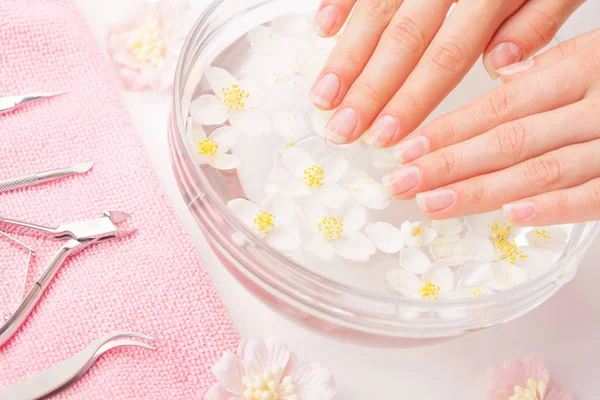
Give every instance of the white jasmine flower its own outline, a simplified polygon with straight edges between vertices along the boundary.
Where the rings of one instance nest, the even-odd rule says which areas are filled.
[[[292,147],[310,135],[310,129],[305,119],[301,114],[292,112],[280,112],[275,115],[273,121],[274,132],[285,139],[287,143],[287,147]]]
[[[526,234],[527,242],[532,246],[538,248],[547,249],[557,253],[561,252],[565,247],[568,235],[564,228],[557,226],[545,227],[535,228]]]
[[[271,25],[275,32],[287,37],[305,40],[309,40],[313,35],[316,36],[313,31],[313,27],[312,20],[309,15],[296,13],[287,13],[276,17],[272,20]]]
[[[370,209],[383,210],[389,206],[393,197],[392,192],[381,183],[374,180],[364,174],[357,173],[353,174],[349,174],[343,181],[342,184],[352,198],[355,199],[357,205],[366,207]]]
[[[402,268],[403,268],[409,272],[416,274],[422,274],[427,272],[432,266],[432,262],[428,256],[421,249],[417,248],[403,248],[400,253],[400,257],[399,261]]]
[[[385,253],[392,254],[398,253],[404,246],[404,236],[400,230],[389,223],[383,222],[377,222],[375,223],[371,223],[366,227],[365,231],[368,237],[376,247],[376,248]]]
[[[276,55],[280,54],[281,50],[286,48],[286,44],[290,41],[282,35],[275,27],[260,25],[250,30],[247,35],[249,41],[252,49],[256,54],[271,55]]]
[[[312,124],[315,131],[318,135],[323,136],[325,131],[326,126],[331,118],[335,112],[335,110],[330,111],[326,111],[318,109],[317,108],[313,114],[312,113],[311,120]]]
[[[397,161],[394,158],[391,151],[388,149],[380,149],[371,152],[370,154],[371,162],[375,168],[380,170],[397,168],[399,165]]]
[[[553,266],[555,261],[555,254],[552,250],[528,246],[518,247],[518,252],[528,255],[524,258],[518,258],[515,263],[515,264],[529,274],[531,276],[538,276],[546,272],[549,268]]]
[[[267,244],[282,252],[290,252],[299,247],[300,243],[299,227],[296,220],[296,213],[295,206],[291,200],[283,196],[275,195],[267,198],[262,202],[260,207],[248,200],[241,198],[235,199],[228,202],[228,206],[241,220],[246,225],[256,234],[265,240]]]
[[[430,251],[434,260],[441,261],[450,266],[457,266],[463,263],[465,257],[464,250],[462,246],[462,239],[457,234],[450,234],[448,235],[439,237],[433,240],[430,246]]]
[[[348,209],[339,209],[335,211],[328,211],[318,203],[308,202],[304,212],[307,225],[310,231],[309,237],[303,243],[306,250],[325,260],[330,260],[336,254],[345,259],[358,262],[366,262],[376,250],[370,240],[359,231],[365,224],[367,219],[366,210],[360,206]]]
[[[456,285],[455,285],[457,289],[479,287],[479,288],[488,286],[492,283],[494,279],[492,271],[492,263],[488,262],[489,263],[468,263],[456,269],[454,273]]]
[[[343,158],[335,156],[328,157],[318,162],[306,151],[296,147],[292,147],[281,153],[281,161],[286,173],[279,173],[275,174],[276,183],[281,191],[292,197],[315,196],[323,206],[330,208],[338,208],[349,196],[347,191],[337,183],[348,172],[349,162]]]
[[[249,79],[243,79],[239,81],[223,68],[211,67],[205,71],[205,76],[216,95],[206,94],[200,96],[190,104],[190,115],[198,122],[203,125],[215,125],[222,124],[228,121],[239,132],[249,134],[262,134],[269,133],[271,129],[271,122],[258,107],[263,103],[264,99],[261,91],[257,85]]]
[[[225,126],[217,128],[208,138],[201,127],[195,127],[193,119],[189,118],[187,125],[187,137],[197,142],[197,147],[198,159],[201,165],[207,164],[215,168],[222,170],[228,170],[237,168],[240,163],[240,159],[236,156],[228,153],[233,146],[237,143],[237,135],[231,127]]]
[[[420,248],[428,245],[438,236],[438,232],[434,229],[428,227],[421,222],[414,222],[406,221],[401,225],[400,229],[405,238],[405,246],[413,248]]]
[[[464,225],[461,219],[455,218],[454,219],[440,220],[435,220],[431,221],[431,227],[436,230],[439,234],[444,235],[457,235],[463,232]]]
[[[404,295],[419,298],[431,300],[437,300],[443,295],[451,291],[454,286],[454,275],[451,269],[447,266],[441,263],[436,263],[421,278],[417,275],[401,268],[389,270],[386,276],[386,280],[391,289]]]
[[[506,260],[503,260],[492,264],[492,273],[498,288],[503,289],[507,289],[523,283],[527,281],[529,277],[526,271]]]

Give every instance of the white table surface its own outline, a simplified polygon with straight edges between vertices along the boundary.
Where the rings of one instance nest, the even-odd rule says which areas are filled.
[[[166,134],[169,105],[168,96],[149,93],[133,93],[123,90],[123,96],[164,188],[191,235],[236,326],[243,337],[283,336],[292,349],[305,361],[319,361],[335,374],[338,387],[338,398],[349,400],[384,399],[447,400],[479,399],[485,388],[485,372],[488,366],[509,359],[517,359],[533,356],[545,361],[551,372],[564,386],[573,389],[583,400],[600,398],[600,386],[596,383],[600,373],[600,272],[600,239],[596,242],[581,267],[578,276],[549,301],[526,316],[512,322],[433,347],[418,349],[397,349],[391,350],[364,348],[322,337],[284,319],[257,300],[229,275],[209,249],[180,196],[172,173],[168,155]],[[76,1],[103,49],[108,25],[118,19],[133,0]],[[600,27],[600,0],[588,0],[558,34],[563,39]],[[194,0],[198,3],[207,0]]]

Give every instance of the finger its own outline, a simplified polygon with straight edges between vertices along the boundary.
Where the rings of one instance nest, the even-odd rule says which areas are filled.
[[[516,1],[483,1],[471,2],[459,1],[441,28],[415,69],[402,87],[384,109],[365,135],[365,141],[375,147],[386,147],[394,144],[414,130],[426,117],[452,90],[466,74],[476,61],[502,20],[515,11],[507,6],[516,4]],[[381,130],[377,128],[392,121],[399,127],[395,130]]]
[[[372,57],[354,85],[339,107],[339,111],[331,120],[324,135],[336,144],[343,144],[355,141],[371,124],[374,119],[401,86],[417,64],[429,44],[442,24],[453,0],[438,0],[431,3],[428,7],[424,7],[421,0],[405,0],[401,7],[383,34]],[[339,117],[347,114],[346,109],[351,109],[358,119],[344,120]],[[394,127],[386,127],[395,131]]]
[[[314,25],[319,35],[325,37],[330,37],[336,35],[344,25],[357,1],[358,0],[323,0],[314,20]]]
[[[459,109],[441,117],[413,133],[405,140],[393,149],[394,158],[401,164],[405,164],[434,151],[469,139],[492,129],[504,123],[522,118],[534,114],[549,111],[581,100],[588,89],[587,79],[583,77],[581,71],[573,69],[565,59],[564,61],[537,73],[526,76],[518,80],[499,87]]]
[[[508,220],[519,226],[542,226],[571,223],[577,223],[600,220],[600,177],[573,188],[554,191],[521,200],[506,205],[502,208]]]
[[[311,91],[311,100],[319,108],[329,110],[336,108],[348,91],[367,63],[374,51],[381,35],[400,6],[403,0],[359,0],[353,15],[348,24]]]
[[[600,173],[600,158],[597,154],[600,150],[600,139],[590,142],[569,146],[526,161],[510,168],[490,174],[475,177],[443,188],[428,192],[424,192],[417,195],[417,203],[423,212],[432,219],[443,219],[487,212],[499,209],[505,204],[521,199],[556,190],[577,186],[597,177]]]
[[[410,199],[420,192],[431,190],[476,176],[499,171],[559,148],[600,138],[600,133],[596,119],[597,112],[592,101],[584,100],[560,109],[531,116],[504,124],[488,132],[461,143],[441,149],[391,173],[383,181],[398,199]],[[416,174],[417,179],[411,178],[411,174]]]
[[[491,77],[495,79],[499,76],[497,70],[525,59],[531,56],[551,42],[558,30],[572,13],[582,4],[585,0],[559,0],[555,1],[539,0],[529,0],[517,12],[502,24],[488,45],[483,55],[484,65]]]
[[[600,37],[600,29],[598,29],[562,42],[547,51],[536,56],[531,59],[507,66],[496,71],[500,76],[503,82],[506,83],[518,77],[522,77],[528,74],[536,72],[542,69],[558,63],[565,58],[573,54],[577,51]]]

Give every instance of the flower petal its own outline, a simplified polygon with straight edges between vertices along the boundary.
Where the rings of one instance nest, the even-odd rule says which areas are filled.
[[[244,101],[244,106],[246,110],[250,110],[253,108],[261,106],[265,102],[265,97],[264,92],[259,84],[254,79],[250,77],[246,77],[239,81],[239,88],[244,91],[248,94],[248,98]]]
[[[421,250],[417,248],[404,248],[400,253],[400,264],[403,268],[412,273],[416,274],[420,274],[424,273],[431,267],[432,263],[428,256]]]
[[[278,337],[269,338],[246,340],[241,343],[238,352],[240,356],[250,367],[254,375],[262,375],[265,371],[272,372],[276,369],[283,372],[286,368],[291,356],[291,354],[284,340]]]
[[[220,99],[213,95],[202,95],[191,103],[189,111],[194,120],[203,125],[217,125],[225,123],[228,117],[228,111],[226,107]]]
[[[204,400],[236,400],[238,399],[243,400],[243,397],[238,396],[233,394],[229,392],[219,383],[218,383],[209,388],[209,389],[204,396]]]
[[[303,179],[304,175],[304,170],[316,164],[314,158],[306,151],[302,149],[296,148],[291,148],[282,153],[282,160],[283,164],[296,178]]]
[[[385,253],[392,254],[399,252],[404,246],[404,237],[399,229],[388,223],[382,222],[378,222],[367,225],[365,232],[374,245],[381,251]]]
[[[504,287],[509,288],[523,283],[528,280],[528,274],[522,269],[517,266],[512,264],[508,261],[500,261],[492,264],[492,270],[494,278],[498,283]]]
[[[278,54],[284,45],[281,36],[273,28],[265,26],[259,26],[254,28],[248,32],[247,36],[251,46],[252,50],[258,54]]]
[[[339,239],[335,242],[335,252],[341,257],[348,260],[359,262],[364,262],[368,261],[371,255],[375,253],[376,249],[370,240],[362,233],[355,233],[350,236],[346,236]]]
[[[215,94],[219,99],[224,100],[224,95],[223,90],[239,84],[238,80],[226,70],[221,68],[215,67],[210,67],[205,71],[204,75]]]
[[[210,160],[209,164],[213,167],[220,170],[229,170],[237,168],[240,164],[240,159],[236,155],[228,154],[218,153],[214,159]]]
[[[335,248],[328,242],[319,235],[310,235],[307,239],[303,241],[304,248],[311,253],[323,260],[330,260],[334,257],[335,253]]]
[[[311,32],[311,24],[308,17],[306,15],[297,13],[288,13],[276,17],[272,20],[271,24],[275,31],[288,37],[295,38],[303,38]]]
[[[533,276],[537,276],[549,270],[554,264],[555,253],[548,249],[526,246],[524,247],[518,247],[517,250],[522,253],[527,254],[527,258],[519,258],[515,261],[516,265]]]
[[[311,364],[311,366],[301,368],[292,375],[296,389],[296,393],[300,399],[323,400],[332,400],[335,396],[335,380],[333,375],[327,370],[317,364]]]
[[[238,140],[238,136],[232,128],[228,126],[222,126],[213,131],[210,137],[219,147],[219,152],[226,152],[236,145]]]
[[[255,229],[254,219],[259,212],[260,211],[259,207],[252,202],[246,199],[241,198],[237,198],[232,200],[227,203],[228,206],[239,219],[246,225],[251,228]]]
[[[328,157],[322,160],[319,164],[325,172],[324,177],[324,183],[335,183],[339,181],[348,171],[349,167],[349,162],[344,158],[337,156],[331,156],[333,157]]]
[[[326,126],[336,110],[329,111],[325,111],[317,109],[311,117],[311,121],[313,126],[313,128],[318,135],[323,136],[325,131]]]
[[[250,135],[262,135],[269,134],[272,129],[271,122],[267,116],[260,110],[250,110],[248,111],[240,111],[229,113],[229,120],[231,124],[238,132]]]
[[[261,209],[276,216],[274,220],[276,226],[280,227],[288,224],[294,221],[296,216],[296,207],[293,201],[288,197],[282,194],[277,193],[264,199],[261,205]]]
[[[368,208],[378,210],[382,210],[386,208],[390,205],[392,197],[390,191],[381,184],[376,182],[368,178],[366,179],[359,179],[345,187],[349,194],[357,199],[359,205],[363,205]]]
[[[371,162],[375,168],[382,170],[385,169],[389,169],[398,167],[398,162],[394,158],[392,152],[388,149],[381,149],[373,151],[370,155]]]
[[[457,288],[489,285],[494,279],[492,272],[491,263],[471,263],[462,266],[457,269],[454,274]]]
[[[224,389],[237,395],[243,395],[246,386],[241,382],[243,377],[252,375],[251,364],[242,359],[239,359],[237,355],[230,352],[225,352],[219,362],[212,367],[213,372]]]
[[[550,250],[557,253],[561,252],[565,247],[568,235],[564,228],[557,226],[551,226],[549,227],[535,228],[526,234],[526,238],[529,244],[534,247]]]
[[[265,238],[266,242],[273,247],[282,252],[287,253],[297,249],[300,245],[300,233],[299,229],[297,225],[289,225],[281,228],[275,229],[267,234]]]
[[[461,243],[461,238],[457,235],[448,235],[437,238],[431,243],[430,250],[433,258],[438,261],[442,261],[449,266],[455,266],[459,265],[463,262],[462,258]]]
[[[461,249],[464,260],[479,262],[490,262],[495,260],[496,256],[496,252],[493,243],[488,238],[477,236],[466,236],[461,243]]]
[[[334,209],[340,207],[349,196],[348,192],[343,188],[337,185],[333,184],[328,184],[317,190],[316,194],[319,200],[325,207]]]
[[[190,116],[187,121],[186,128],[186,133],[189,141],[195,145],[199,142],[205,140],[207,137],[205,132],[202,126],[198,123]]]
[[[442,220],[435,220],[431,222],[432,228],[438,231],[442,235],[455,235],[460,234],[463,230],[463,224],[462,220],[457,218]]]
[[[344,233],[353,233],[358,231],[364,226],[367,221],[367,213],[365,207],[354,207],[344,214]]]
[[[389,270],[386,275],[386,280],[391,289],[402,294],[409,296],[418,296],[418,290],[422,283],[418,276],[403,269],[398,268]]]
[[[273,122],[274,131],[277,135],[281,136],[287,140],[296,143],[308,136],[310,129],[305,119],[301,114],[292,112],[280,112],[275,115]]]
[[[427,281],[432,283],[440,287],[440,293],[446,293],[454,288],[454,274],[452,270],[446,265],[439,262],[432,265],[430,269],[423,275],[423,281]]]

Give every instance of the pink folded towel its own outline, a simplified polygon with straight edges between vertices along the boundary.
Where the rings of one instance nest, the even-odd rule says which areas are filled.
[[[157,352],[135,349],[117,349],[104,356],[82,380],[59,397],[86,399],[200,399],[214,381],[210,369],[225,351],[237,347],[239,338],[190,240],[161,188],[127,112],[119,97],[116,82],[78,10],[70,0],[0,0],[0,96],[55,91],[69,91],[65,95],[26,106],[12,113],[0,115],[0,179],[67,166],[79,161],[94,160],[96,164],[92,173],[29,189],[0,195],[0,215],[50,226],[93,218],[105,211],[116,210],[134,213],[130,225],[139,231],[127,239],[96,245],[69,261],[57,276],[42,301],[22,329],[0,351],[0,390],[79,352],[93,340],[115,330],[138,331],[156,338]],[[18,273],[27,256],[0,237],[0,312],[6,312],[18,299]],[[39,251],[30,273],[36,278],[62,243],[50,240],[22,238]]]

